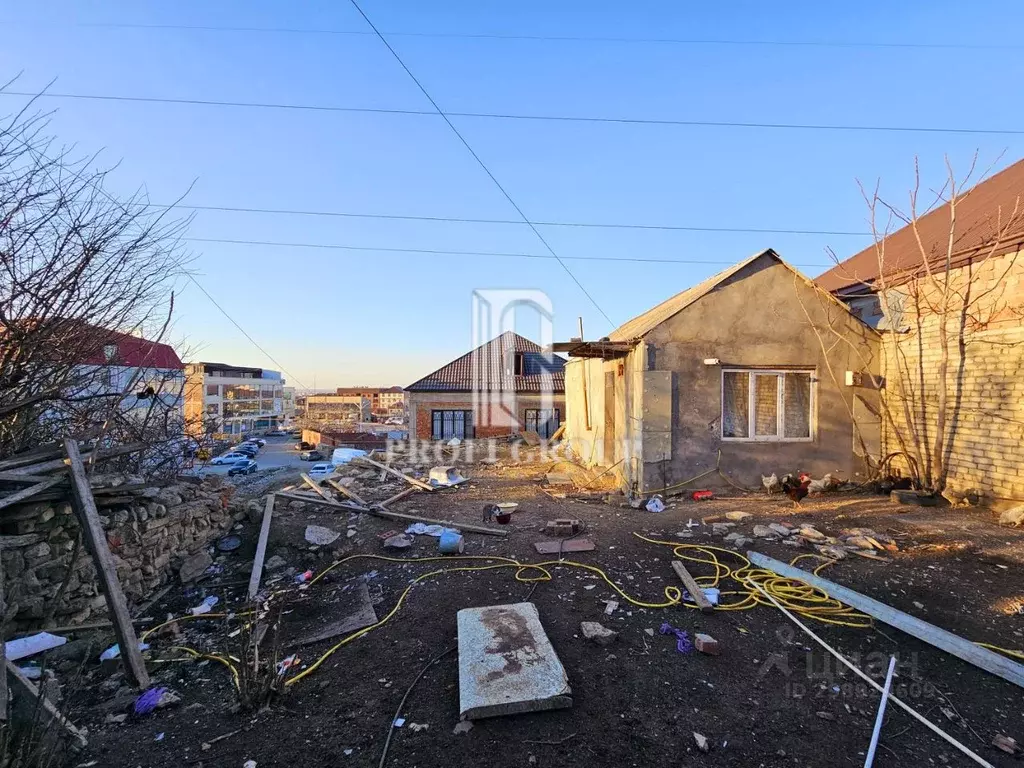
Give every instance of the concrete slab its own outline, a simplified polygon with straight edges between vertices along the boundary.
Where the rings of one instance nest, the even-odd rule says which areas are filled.
[[[294,605],[292,609],[283,619],[284,647],[298,647],[345,635],[376,623],[378,619],[368,593],[367,584],[361,577],[350,583],[349,588],[339,592],[328,607],[309,599]]]
[[[457,616],[459,663],[460,713],[463,718],[472,719],[572,707],[571,691],[565,671],[542,627],[536,607],[531,602],[459,610]]]
[[[576,553],[596,550],[596,545],[589,539],[570,539],[562,541],[545,541],[537,542],[533,545],[538,553],[543,554]]]

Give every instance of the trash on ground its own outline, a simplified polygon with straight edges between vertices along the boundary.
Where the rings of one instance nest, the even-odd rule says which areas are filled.
[[[300,662],[299,658],[295,653],[278,662],[277,667],[277,673],[279,676],[284,675],[286,671]]]
[[[425,731],[429,729],[429,724],[417,723],[409,723],[408,727],[412,732],[417,732]]]
[[[107,661],[119,658],[120,654],[119,644],[114,644],[100,654],[100,661]],[[150,648],[149,644],[141,641],[138,643],[139,651],[144,651]]]
[[[454,466],[439,466],[429,469],[428,482],[435,487],[451,487],[466,482],[468,478],[463,477]]]
[[[394,727],[399,728],[403,727],[406,721],[405,718],[398,717],[394,720],[393,725]]]
[[[644,505],[646,511],[653,513],[659,513],[665,510],[666,506],[664,502],[663,497],[658,494],[654,494],[648,499]]]
[[[693,736],[697,746],[700,751],[705,752],[709,752],[709,743],[707,738],[703,735],[697,732],[693,732]]]
[[[537,609],[531,602],[463,609],[457,612],[460,716],[469,719],[571,707],[572,698],[566,672],[541,624]]]
[[[150,713],[158,709],[177,704],[181,702],[181,698],[178,694],[165,687],[156,687],[148,690],[141,694],[136,700],[134,704],[134,713],[138,716],[142,716]]]
[[[312,570],[308,570],[304,572],[296,575],[294,579],[295,583],[302,584],[309,582],[313,578],[313,574]]]
[[[686,631],[679,629],[666,622],[661,625],[659,631],[661,635],[674,635],[677,639],[677,651],[684,654],[690,653],[694,648]]]
[[[548,535],[561,538],[567,538],[578,534],[583,531],[583,523],[579,519],[573,518],[560,518],[547,522],[545,526],[545,531]]]
[[[714,500],[714,491],[707,489],[703,489],[701,490],[696,490],[692,492],[691,497],[694,501]]]
[[[402,533],[398,533],[386,538],[383,542],[383,546],[388,549],[405,549],[411,547],[413,543],[413,539],[408,535]]]
[[[465,542],[464,538],[458,531],[452,530],[445,530],[439,538],[438,543],[438,549],[443,554],[460,554],[464,552],[465,546]]]
[[[242,540],[241,536],[234,534],[230,534],[217,540],[216,545],[218,551],[225,553],[235,551],[241,546]]]
[[[325,546],[329,545],[340,538],[340,533],[329,528],[317,525],[307,525],[304,534],[305,540],[311,544],[318,546]]]
[[[993,739],[992,745],[1004,752],[1016,756],[1022,754],[1022,749],[1014,739],[998,733]]]
[[[459,531],[444,526],[439,524],[433,524],[429,525],[422,523],[412,523],[405,531],[406,534],[421,535],[427,535],[436,537],[440,537],[444,531],[451,531],[459,534]]]
[[[13,661],[43,652],[67,643],[67,638],[46,632],[40,632],[29,636],[5,642],[5,653],[7,661]]]
[[[197,606],[190,609],[190,613],[194,616],[210,613],[213,607],[219,602],[219,598],[213,595],[209,595]]]
[[[354,458],[368,455],[366,451],[360,449],[346,448],[336,448],[333,452],[331,460],[332,465],[337,466],[347,464]]]
[[[612,600],[606,601],[605,615],[612,615],[619,606],[618,601]]]

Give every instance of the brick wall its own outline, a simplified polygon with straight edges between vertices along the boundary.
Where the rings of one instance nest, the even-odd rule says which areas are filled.
[[[515,420],[501,407],[485,407],[476,411],[473,421],[475,438],[500,437],[518,433],[525,422],[525,410],[541,407],[540,397],[527,395],[517,397]],[[409,400],[414,417],[413,431],[411,436],[421,439],[430,440],[432,436],[432,410],[473,410],[473,404],[469,399],[459,400],[452,398],[442,400],[424,399],[417,396]],[[564,396],[560,395],[555,398],[554,407],[559,409],[561,421],[566,419]]]
[[[990,260],[981,267],[956,269],[952,276],[955,287],[962,293],[969,285],[972,296],[981,298],[972,310],[965,336],[966,344],[962,359],[957,338],[959,323],[956,317],[948,318],[949,348],[949,375],[947,381],[950,444],[948,486],[954,490],[981,489],[989,498],[1024,498],[1024,376],[1024,256],[1011,255]],[[900,433],[911,449],[915,440],[904,415],[903,402],[911,404],[918,415],[911,423],[924,426],[920,440],[933,444],[939,383],[937,369],[941,353],[940,316],[930,308],[940,305],[936,289],[925,286],[919,292],[930,306],[909,299],[913,291],[906,290],[904,323],[911,330],[904,334],[886,334],[884,349],[886,397]],[[883,434],[887,451],[900,450],[892,425],[884,425]],[[900,368],[903,372],[904,387],[900,387]]]

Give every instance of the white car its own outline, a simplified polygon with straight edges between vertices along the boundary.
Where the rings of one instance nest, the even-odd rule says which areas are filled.
[[[232,451],[214,458],[210,461],[211,465],[233,464],[238,461],[245,459],[249,459],[250,457],[244,453]]]
[[[334,466],[330,463],[317,463],[311,467],[308,473],[311,477],[323,477],[333,472]]]

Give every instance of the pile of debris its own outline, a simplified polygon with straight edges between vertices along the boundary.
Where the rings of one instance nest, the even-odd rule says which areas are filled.
[[[815,550],[820,554],[835,560],[843,560],[849,553],[875,560],[886,559],[878,553],[894,553],[899,551],[897,543],[891,535],[879,533],[869,528],[846,528],[837,536],[831,536],[818,530],[814,524],[792,524],[773,522],[766,524],[754,524],[752,531],[753,537],[782,543],[789,546]],[[754,539],[732,530],[740,522],[750,519],[750,513],[736,512],[725,515],[726,520],[704,518],[704,523],[711,525],[713,535],[721,535],[736,548],[742,548],[752,543]]]

